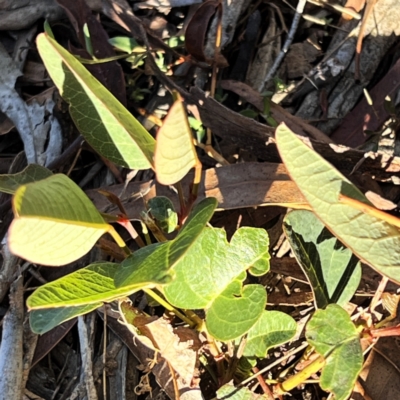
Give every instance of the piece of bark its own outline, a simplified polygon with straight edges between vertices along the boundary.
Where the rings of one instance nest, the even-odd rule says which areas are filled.
[[[273,162],[280,162],[280,158],[273,140],[274,133],[274,129],[228,109],[213,99],[206,97],[205,93],[197,88],[192,88],[190,94],[186,95],[188,102],[192,102],[197,105],[203,124],[211,129],[213,133],[225,139],[233,142],[238,146],[251,152],[262,160]],[[364,152],[351,149],[347,147],[324,143],[319,141],[311,140],[312,147],[320,154],[330,162],[344,174],[349,175],[360,160],[364,158]],[[391,178],[395,174],[400,172],[400,157],[395,157],[391,158],[384,155],[372,154],[372,158],[366,158],[358,170],[359,173],[367,173],[373,176],[378,180],[386,180]],[[182,96],[186,97],[184,91]]]
[[[333,141],[352,147],[356,147],[361,145],[367,140],[368,136],[364,132],[368,130],[373,132],[378,130],[387,119],[390,116],[384,106],[385,99],[388,95],[395,104],[400,85],[400,60],[398,60],[388,72],[374,87],[369,93],[373,103],[371,107],[364,95],[354,109],[345,116],[341,123],[331,136]]]
[[[303,120],[303,119],[291,114],[278,104],[271,102],[271,106],[270,111],[271,115],[277,122],[279,124],[283,122],[297,135],[309,137],[313,139],[322,143],[334,143],[334,140],[317,128]]]
[[[119,313],[108,309],[107,314],[107,325],[126,345],[131,352],[145,368],[157,355],[157,361],[151,370],[155,377],[158,384],[167,394],[170,399],[175,399],[175,391],[173,381],[171,378],[171,369],[166,360],[159,355],[155,354],[154,349],[144,344],[141,340],[135,339],[132,333],[125,325],[118,322],[119,317]],[[187,391],[180,389],[180,398],[186,392],[192,392],[193,396],[193,399],[201,399],[201,392],[195,387],[190,387],[191,382],[187,382]],[[97,310],[99,314],[103,319],[102,309]],[[185,330],[190,328],[180,328]]]
[[[38,341],[32,362],[32,367],[35,365],[53,349],[66,335],[77,322],[77,318],[69,320],[49,331],[39,337]]]
[[[290,47],[284,60],[283,65],[287,72],[287,76],[288,80],[298,79],[301,78],[310,71],[312,67],[311,63],[315,61],[320,54],[320,50],[307,41],[304,41],[299,43],[293,43]]]
[[[219,209],[230,209],[252,207],[274,203],[302,203],[306,201],[288,175],[285,168],[282,164],[262,163],[244,163],[213,169],[209,169],[203,172],[203,178],[199,188],[198,200],[208,197],[217,197]],[[165,196],[171,198],[176,208],[179,209],[179,203],[177,194],[167,186],[161,185],[154,181],[145,182],[133,182],[129,184],[126,193],[129,198],[133,194],[141,193],[144,201],[156,196]],[[101,195],[95,190],[88,190],[86,193],[100,211],[113,212],[117,210],[115,206],[111,206],[106,197]],[[129,217],[139,219],[141,211],[146,208],[141,200],[134,201],[128,198],[122,200]],[[123,189],[123,185],[115,185],[105,189],[119,196]],[[183,181],[183,187],[188,188],[193,178],[190,173]]]
[[[41,18],[45,18],[51,22],[62,18],[64,15],[62,8],[53,0],[39,0],[35,1],[17,0],[10,0],[6,1],[2,1],[0,5],[0,30],[8,31],[9,30],[18,30],[28,28]]]
[[[91,332],[88,332],[88,327],[85,322],[85,316],[78,316],[78,328],[80,345],[81,357],[82,361],[81,382],[85,383],[86,394],[89,399],[97,400],[97,394],[94,383],[93,370],[93,364],[92,357],[94,341]],[[93,317],[95,314],[89,314],[86,318],[90,318],[90,322],[94,323]],[[77,386],[71,396],[72,399],[78,393]]]
[[[256,10],[249,16],[244,34],[243,41],[240,42],[238,55],[230,73],[229,78],[233,80],[244,81],[246,76],[247,71],[250,63],[253,57],[252,57],[256,44],[259,33],[261,21],[262,19],[260,11]]]
[[[380,400],[397,399],[400,397],[400,382],[398,378],[400,363],[400,352],[398,344],[398,338],[394,337],[382,337],[379,341],[373,348],[369,354],[363,369],[360,374],[362,385],[365,391],[366,396],[352,396],[355,400],[366,399]]]
[[[258,46],[258,50],[254,58],[251,62],[247,72],[246,82],[248,82],[253,88],[259,92],[264,91],[264,85],[265,77],[268,73],[280,51],[281,47],[281,36],[277,24],[276,12],[274,8],[270,8],[267,15],[265,17],[268,23],[265,33]]]
[[[106,350],[106,365],[104,365],[103,360],[102,354],[96,358],[94,363],[93,370],[93,378],[96,382],[100,380],[104,368],[106,368],[108,373],[114,373],[115,366],[115,362],[118,354],[124,345],[122,341],[117,336],[112,333],[109,338],[109,343]],[[85,381],[80,381],[75,388],[75,393],[85,393]],[[98,314],[102,315],[101,313]]]
[[[280,159],[275,145],[264,146],[266,142],[270,140],[275,130],[230,110],[211,98],[207,98],[204,92],[197,88],[192,88],[190,93],[178,85],[159,70],[152,56],[148,54],[148,64],[161,83],[170,89],[177,90],[188,103],[197,105],[202,121],[206,127],[210,128],[214,134],[232,141],[241,147],[251,152],[262,160],[268,161],[279,162]],[[343,173],[350,174],[357,163],[364,157],[364,153],[342,148],[332,149],[329,145],[313,141],[313,148],[325,157]],[[129,11],[129,7],[124,0],[119,0],[109,4],[108,8],[104,6],[105,14],[130,31],[135,37],[143,40],[145,44],[149,44],[145,31],[139,20]],[[400,158],[388,159],[379,155],[372,159],[367,158],[359,169],[360,173],[366,172],[379,179],[386,180],[391,178],[393,174],[400,171]]]
[[[0,349],[0,391],[2,399],[19,399],[22,397],[23,367],[23,327],[24,311],[23,288],[23,279],[21,275],[11,286],[10,299],[10,307],[3,321],[3,327],[1,344]]]
[[[25,318],[23,326],[23,377],[22,386],[23,390],[25,389],[29,376],[32,366],[32,362],[38,340],[39,335],[32,332],[30,325],[29,318]]]
[[[0,77],[0,109],[15,125],[24,144],[24,149],[28,163],[36,163],[42,165],[46,165],[60,154],[62,145],[61,128],[57,120],[52,114],[54,103],[53,99],[48,99],[42,104],[35,102],[28,105],[20,96],[15,87],[16,80],[22,74],[9,56],[3,45],[0,44],[0,67],[2,70]]]
[[[3,263],[1,267],[0,274],[0,303],[2,302],[9,289],[13,277],[17,271],[18,263],[20,258],[16,256],[10,252],[7,242],[2,249]]]
[[[294,98],[299,98],[304,95],[304,91],[309,93],[304,99],[296,115],[307,120],[315,120],[320,118],[321,114],[319,103],[319,90],[314,89],[324,87],[329,95],[328,120],[320,122],[317,127],[329,135],[341,122],[358,101],[362,95],[363,89],[375,75],[382,59],[400,35],[400,26],[398,22],[400,18],[400,10],[397,0],[380,0],[374,5],[373,16],[367,20],[360,65],[361,73],[360,83],[354,79],[355,67],[354,57],[358,33],[361,23],[353,20],[346,23],[342,26],[343,30],[337,32],[332,40],[324,60],[314,68],[307,78],[296,90]],[[353,32],[347,35],[346,31]]]

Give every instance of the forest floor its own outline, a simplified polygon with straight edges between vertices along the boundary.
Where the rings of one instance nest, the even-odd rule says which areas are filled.
[[[306,367],[299,362],[304,338],[302,329],[316,308],[316,289],[297,259],[283,228],[291,205],[305,200],[283,165],[273,136],[277,126],[284,122],[297,136],[305,137],[316,151],[364,193],[373,193],[373,204],[397,216],[400,199],[400,148],[397,140],[400,78],[400,7],[397,0],[308,0],[225,0],[148,0],[136,3],[119,0],[34,0],[0,3],[0,63],[4,76],[0,76],[0,174],[16,173],[35,162],[70,177],[102,212],[112,212],[107,199],[98,189],[118,195],[128,192],[131,198],[122,200],[124,209],[138,231],[145,204],[156,195],[171,196],[172,190],[155,182],[154,170],[123,169],[99,154],[82,138],[41,58],[35,41],[47,20],[57,42],[81,59],[108,60],[84,65],[155,137],[178,92],[185,103],[203,172],[198,198],[216,197],[219,205],[210,225],[225,229],[229,241],[240,227],[262,228],[269,233],[270,271],[261,277],[248,277],[247,282],[262,284],[267,292],[267,310],[281,311],[297,321],[297,336],[287,343],[273,347],[249,372],[234,371],[233,341],[221,345],[219,359],[197,335],[192,341],[199,341],[189,387],[197,390],[178,391],[177,372],[155,352],[134,340],[126,324],[122,324],[113,304],[66,322],[41,336],[31,332],[25,300],[39,285],[56,280],[95,261],[118,260],[121,255],[105,237],[85,256],[61,268],[45,267],[27,262],[11,254],[5,241],[13,216],[9,194],[0,194],[0,228],[3,248],[0,275],[0,316],[3,339],[0,351],[3,378],[0,382],[0,400],[3,388],[15,387],[15,398],[55,400],[71,399],[202,398],[230,398],[216,392],[229,381],[238,387],[249,374],[266,368],[261,379],[252,379],[244,398],[324,399],[330,395],[319,387],[320,374],[316,373],[285,395],[274,393],[274,384],[264,385]],[[352,399],[400,399],[400,347],[395,337],[381,339],[368,354]],[[382,283],[382,274],[362,263],[362,275],[345,308],[349,313],[366,315],[376,320],[388,314],[379,303],[381,291],[392,296],[396,316],[398,286],[394,280]],[[130,296],[134,306],[158,321],[157,332],[167,340],[175,340],[169,329],[180,325],[165,308],[152,302],[142,291]],[[23,275],[24,289],[20,305],[14,294],[19,277]],[[190,173],[181,183],[187,193],[194,176]],[[5,322],[12,313],[20,317],[12,328]],[[6,332],[13,337],[23,336],[23,341],[6,343]],[[124,234],[131,251],[138,246]],[[370,309],[372,298],[378,304],[375,315]],[[32,121],[26,125],[25,112]],[[36,127],[30,137],[29,127]]]

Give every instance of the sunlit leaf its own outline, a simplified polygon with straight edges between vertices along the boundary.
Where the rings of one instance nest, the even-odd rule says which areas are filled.
[[[194,207],[186,222],[175,239],[168,242],[158,243],[153,244],[140,249],[122,262],[121,267],[117,272],[115,278],[116,287],[129,286],[142,281],[142,270],[150,267],[157,271],[167,271],[181,259],[188,251],[202,231],[207,223],[211,218],[217,205],[216,199],[211,197],[203,200]],[[165,275],[165,272],[160,273]]]
[[[232,282],[223,292],[218,294],[208,310],[206,316],[206,323],[207,331],[215,338],[222,341],[232,340],[241,336],[247,332],[261,317],[266,305],[266,293],[265,288],[261,285],[255,284],[243,285],[243,279],[245,275],[238,279]]]
[[[177,307],[188,309],[207,309],[206,322],[208,333],[221,340],[228,340],[233,339],[247,332],[262,315],[266,302],[266,291],[261,285],[243,285],[247,269],[251,274],[259,276],[266,273],[269,269],[269,244],[268,235],[265,230],[245,227],[236,231],[229,244],[226,239],[226,232],[222,229],[206,228],[186,254],[175,266],[176,278],[163,289],[167,300]]]
[[[293,134],[283,123],[276,131],[276,139],[278,148],[283,161],[291,177],[295,182],[315,213],[334,235],[362,261],[370,265],[376,270],[400,284],[400,233],[399,229],[380,219],[341,202],[338,197],[341,193],[349,197],[371,205],[364,195],[348,180],[330,164]]]
[[[52,172],[46,168],[36,164],[29,164],[24,170],[18,173],[14,174],[8,174],[0,175],[0,191],[5,193],[14,194],[18,187],[25,184],[32,182],[38,181],[46,178],[52,175]]]
[[[129,54],[135,51],[145,52],[145,48],[139,46],[139,45],[135,39],[131,37],[125,36],[119,36],[108,39],[108,42],[117,49]]]
[[[114,277],[120,266],[119,264],[104,262],[93,264],[67,275],[54,281],[41,286],[27,299],[27,305],[29,310],[75,306],[81,306],[89,304],[96,304],[99,302],[109,302],[127,296],[140,289],[165,283],[169,278],[168,271],[158,271],[151,265],[141,269],[141,280],[134,284],[128,286],[116,287],[114,283]]]
[[[87,253],[104,233],[113,230],[112,226],[105,223],[102,217],[89,199],[79,187],[65,175],[57,174],[40,181],[20,186],[15,193],[13,200],[13,208],[15,216],[9,231],[9,243],[11,251],[15,254],[34,263],[52,266],[64,265],[78,259]]]
[[[43,334],[49,331],[62,323],[78,316],[83,315],[92,311],[96,309],[102,305],[102,303],[96,303],[82,306],[47,309],[34,310],[29,313],[29,319],[31,330],[35,333],[39,334]]]
[[[293,338],[296,332],[297,325],[294,319],[287,314],[277,311],[264,311],[261,317],[249,331],[247,335],[247,340],[243,355],[247,357],[255,357],[266,358],[268,350],[286,342]]]
[[[155,143],[154,139],[146,130],[116,98],[95,78],[89,72],[77,59],[47,34],[43,33],[37,37],[37,46],[47,70],[62,96],[70,105],[70,113],[78,129],[92,147],[106,158],[122,166],[139,169],[146,169],[151,167]]]
[[[198,162],[197,155],[193,142],[192,134],[182,100],[178,99],[174,103],[170,109],[167,116],[157,134],[157,140],[154,160],[157,179],[161,184],[168,185],[174,184],[181,180]]]
[[[290,244],[298,262],[309,281],[313,292],[317,308],[324,308],[331,303],[336,303],[343,306],[351,299],[357,289],[360,282],[362,272],[361,266],[356,257],[353,256],[351,251],[343,246],[337,238],[332,235],[312,212],[304,210],[295,210],[286,215],[284,222],[284,230]]]
[[[307,325],[306,330],[306,337],[309,343],[314,346],[316,351],[325,358],[326,362],[321,374],[320,385],[322,389],[334,393],[336,400],[347,400],[352,392],[354,385],[363,365],[363,355],[359,335],[355,326],[346,311],[337,305],[331,304],[324,310],[317,310]]]

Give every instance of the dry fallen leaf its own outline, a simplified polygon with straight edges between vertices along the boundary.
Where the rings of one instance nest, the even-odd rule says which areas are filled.
[[[133,309],[127,302],[120,303],[120,310],[126,310],[120,313],[123,319],[123,324],[128,327],[133,334],[133,339],[136,343],[139,341],[149,350],[153,352],[153,357],[146,357],[148,361],[148,365],[143,366],[149,371],[161,363],[163,363],[163,371],[158,373],[169,374],[170,378],[176,382],[176,386],[180,394],[191,391],[194,397],[193,398],[201,399],[201,393],[198,386],[197,372],[198,352],[201,345],[198,335],[194,330],[183,327],[173,329],[171,325],[166,319],[139,315],[135,316],[133,320],[133,324],[128,321],[129,316]]]

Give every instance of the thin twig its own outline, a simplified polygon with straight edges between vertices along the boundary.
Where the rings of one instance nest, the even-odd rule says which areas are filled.
[[[370,305],[370,312],[375,314],[375,308],[376,308],[381,297],[389,280],[387,277],[382,277],[382,280],[381,280],[373,298]]]
[[[361,77],[360,70],[360,61],[362,48],[362,44],[364,36],[365,29],[370,15],[372,14],[372,11],[377,1],[378,0],[367,0],[367,2],[365,10],[359,32],[356,46],[355,61],[355,79],[356,81],[360,81]]]
[[[297,348],[290,351],[284,356],[278,359],[274,362],[270,364],[253,375],[240,383],[238,386],[242,387],[254,379],[258,376],[263,374],[271,369],[275,366],[278,365],[285,360],[289,358],[293,355],[301,351],[306,348],[309,344],[305,342]]]
[[[307,0],[299,0],[293,20],[291,27],[286,40],[282,49],[264,80],[264,85],[271,80],[276,73],[283,59],[288,51],[291,44],[294,38],[296,32]]]

